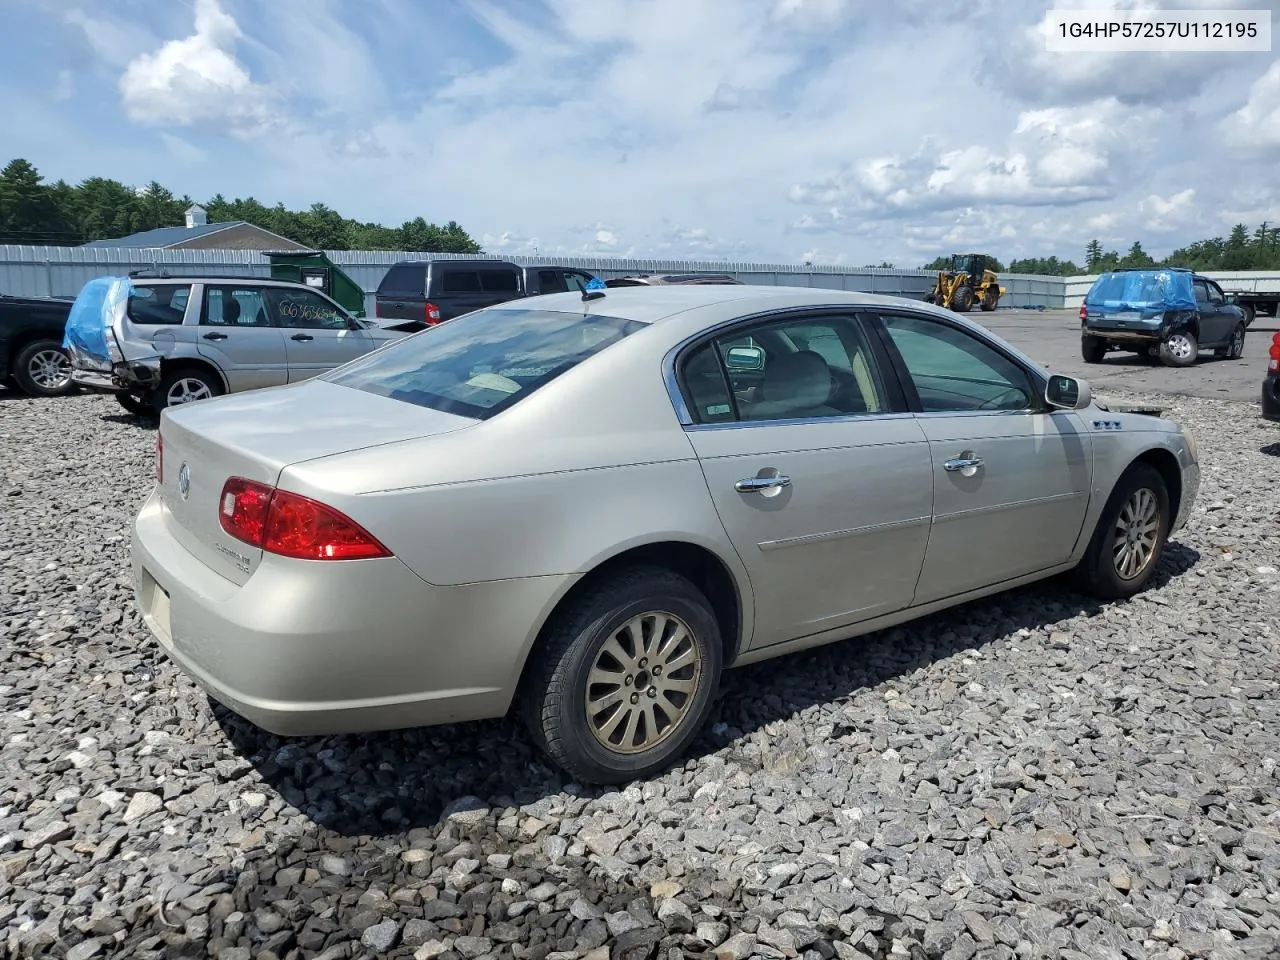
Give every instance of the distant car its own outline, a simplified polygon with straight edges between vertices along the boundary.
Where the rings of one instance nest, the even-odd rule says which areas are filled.
[[[156,411],[181,403],[304,380],[352,360],[406,333],[382,329],[375,322],[357,319],[319,290],[298,282],[251,277],[167,276],[159,278],[135,277],[124,315],[116,318],[108,341],[111,357],[74,356],[73,381],[89,390],[113,393],[126,409],[136,414]]]
[[[1261,416],[1270,421],[1280,422],[1280,331],[1273,334],[1272,340],[1269,350],[1267,371],[1264,377],[1261,393]]]
[[[617,782],[659,771],[684,751],[705,721],[723,669],[876,630],[1018,585],[1074,569],[1084,590],[1105,598],[1130,597],[1150,581],[1168,534],[1186,523],[1200,483],[1194,440],[1173,421],[1093,404],[1087,382],[1045,373],[1038,364],[965,317],[911,300],[799,287],[693,285],[596,290],[513,301],[449,321],[302,384],[165,410],[158,433],[158,481],[132,527],[132,569],[138,607],[163,650],[219,701],[268,730],[287,735],[366,731],[500,716],[514,707],[551,758],[581,782]]]
[[[1213,349],[1218,359],[1241,359],[1248,325],[1243,309],[1231,303],[1216,282],[1185,269],[1162,268],[1158,269],[1121,269],[1100,274],[1090,289],[1080,309],[1082,357],[1088,363],[1100,363],[1109,350],[1125,350],[1156,357],[1168,366],[1185,367],[1194,364],[1204,349]]]
[[[70,359],[61,346],[66,322],[72,304],[71,300],[59,298],[36,298],[0,296],[0,380],[9,379],[28,395],[35,397],[50,397],[66,395],[74,391]]]
[[[727,274],[687,273],[685,274],[661,274],[657,275],[645,274],[609,279],[604,281],[607,288],[613,288],[631,286],[679,285],[699,285],[706,284],[717,285],[726,284],[735,285],[743,282]]]
[[[528,266],[492,259],[402,260],[391,267],[380,282],[375,295],[375,314],[379,319],[410,322],[410,329],[421,330],[477,309],[531,296],[582,290],[595,278],[589,271],[551,264]]]

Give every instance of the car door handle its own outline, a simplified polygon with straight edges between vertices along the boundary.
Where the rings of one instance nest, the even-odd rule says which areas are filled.
[[[980,457],[973,456],[969,457],[960,457],[951,459],[944,462],[944,469],[950,472],[958,472],[970,468],[975,468],[983,466],[984,460]]]
[[[216,333],[213,332],[203,335],[204,339],[214,341],[218,341],[227,339],[227,335],[222,333]]]
[[[311,335],[303,334],[299,333],[292,336],[291,339],[295,341],[310,341],[315,338]]]
[[[756,492],[768,489],[785,487],[791,484],[791,478],[783,475],[768,477],[753,477],[741,479],[735,483],[735,489],[739,492]]]

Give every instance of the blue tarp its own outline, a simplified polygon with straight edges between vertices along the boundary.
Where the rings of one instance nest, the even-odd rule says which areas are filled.
[[[1137,270],[1105,273],[1098,277],[1086,297],[1086,304],[1113,311],[1187,310],[1194,311],[1198,309],[1192,283],[1192,276],[1189,272],[1164,270]]]
[[[111,361],[107,340],[114,318],[124,312],[124,305],[135,290],[129,278],[108,276],[93,279],[86,283],[72,305],[65,328],[63,348],[101,361]]]

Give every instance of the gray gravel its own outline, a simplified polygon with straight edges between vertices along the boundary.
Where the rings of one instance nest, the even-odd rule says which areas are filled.
[[[1131,602],[1100,608],[1056,584],[1016,592],[897,630],[732,673],[712,726],[687,763],[652,781],[604,792],[562,782],[513,724],[498,722],[364,737],[288,741],[261,733],[217,708],[160,657],[131,607],[126,526],[152,482],[154,432],[102,397],[33,401],[0,391],[0,643],[0,955],[19,957],[412,958],[870,958],[970,960],[1277,957],[1280,946],[1280,432],[1260,422],[1254,405],[1180,398],[1171,410],[1199,436],[1206,484],[1192,522],[1171,547],[1154,590]]]

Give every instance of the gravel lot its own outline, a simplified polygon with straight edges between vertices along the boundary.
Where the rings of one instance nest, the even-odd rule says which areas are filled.
[[[127,566],[127,525],[152,481],[154,432],[96,396],[37,402],[0,392],[0,617],[5,665],[0,681],[0,954],[18,957],[197,957],[640,958],[1075,958],[1277,957],[1280,937],[1280,430],[1259,422],[1255,404],[1163,398],[1200,440],[1205,482],[1192,523],[1169,548],[1155,589],[1128,604],[1098,607],[1059,585],[1027,589],[907,627],[730,674],[713,726],[683,768],[617,792],[567,785],[507,722],[352,738],[287,741],[258,732],[219,709],[162,659],[132,608]]]

